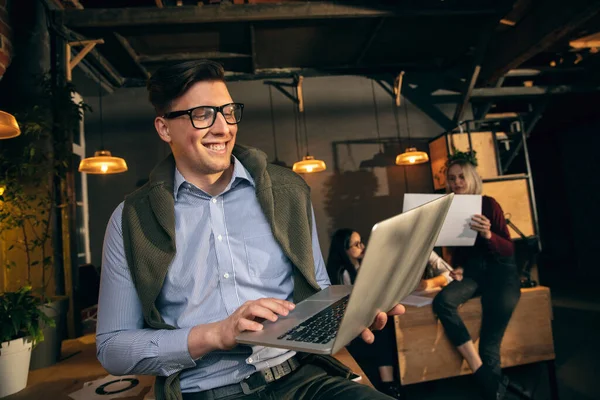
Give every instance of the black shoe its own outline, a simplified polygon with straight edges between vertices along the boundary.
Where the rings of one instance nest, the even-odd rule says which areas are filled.
[[[508,383],[507,387],[508,391],[517,395],[519,399],[526,400],[532,400],[533,398],[531,394],[522,386],[517,382],[511,379]]]
[[[505,398],[509,381],[508,377],[495,373],[491,368],[486,365],[483,365],[473,374],[479,386],[482,397],[486,400],[504,400]]]
[[[382,382],[380,391],[385,394],[395,399],[402,399],[401,391],[401,387],[399,383],[395,382]]]

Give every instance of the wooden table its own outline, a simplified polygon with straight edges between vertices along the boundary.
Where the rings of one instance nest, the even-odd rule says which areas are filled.
[[[72,400],[68,395],[82,388],[84,383],[109,375],[100,364],[96,357],[95,335],[87,335],[77,339],[67,340],[62,343],[62,354],[63,360],[51,367],[30,371],[27,386],[24,390],[2,399],[5,400],[37,400],[41,399],[64,400]],[[372,387],[371,382],[348,352],[345,348],[334,356],[362,377],[360,382]],[[142,400],[149,393],[154,380],[153,376],[138,376],[141,386],[145,388],[138,396],[125,398],[131,400]]]
[[[470,374],[471,370],[447,338],[441,324],[437,319],[430,305],[421,307],[407,306],[405,315],[395,316],[395,326],[401,385],[406,385],[461,375]],[[547,287],[521,289],[521,297],[508,326],[501,345],[501,367],[507,367],[544,361],[551,361],[555,359],[551,322],[552,318],[550,291]],[[479,298],[473,298],[459,308],[459,312],[477,347],[481,322],[481,306]]]

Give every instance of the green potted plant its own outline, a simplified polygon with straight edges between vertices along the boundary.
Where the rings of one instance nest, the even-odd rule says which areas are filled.
[[[32,294],[31,287],[25,286],[14,292],[6,292],[0,295],[0,398],[17,392],[26,387],[32,347],[44,340],[42,325],[52,326],[55,322],[43,312],[40,298]]]
[[[77,132],[85,105],[73,103],[72,98],[74,88],[70,85],[60,89],[53,88],[48,77],[41,77],[40,82],[41,92],[36,105],[15,114],[22,133],[21,137],[12,140],[0,149],[0,233],[6,245],[3,257],[11,289],[26,286],[33,288],[33,292],[45,306],[41,309],[50,318],[55,320],[55,324],[42,327],[47,340],[33,351],[31,369],[46,367],[58,362],[63,337],[62,328],[68,306],[68,297],[56,295],[53,268],[54,264],[52,242],[52,233],[53,216],[60,215],[59,208],[65,206],[56,203],[55,179],[64,179],[68,159],[72,151],[63,144],[69,142],[64,139],[72,132]],[[59,114],[53,113],[53,103]]]

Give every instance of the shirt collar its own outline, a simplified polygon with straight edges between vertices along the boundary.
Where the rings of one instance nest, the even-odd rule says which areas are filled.
[[[255,183],[252,177],[249,172],[236,157],[232,155],[232,157],[234,164],[234,169],[232,177],[229,183],[224,191],[225,192],[236,186],[240,181],[245,180],[249,182],[255,188]],[[180,189],[182,185],[186,184],[192,186],[194,185],[188,182],[187,182],[176,166],[174,176],[174,197],[176,200]]]

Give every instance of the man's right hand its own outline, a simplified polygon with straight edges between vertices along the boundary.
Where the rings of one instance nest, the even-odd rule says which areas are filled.
[[[263,329],[263,325],[260,322],[265,320],[274,321],[278,320],[278,315],[286,316],[289,312],[295,308],[294,304],[284,300],[272,298],[263,298],[256,300],[248,301],[241,306],[232,314],[227,318],[221,321],[213,323],[198,325],[193,328],[188,336],[188,348],[191,358],[196,359],[214,350],[227,350],[231,349],[237,345],[236,336],[245,331],[259,331]]]
[[[248,301],[241,306],[231,315],[226,319],[217,323],[218,340],[217,347],[222,350],[229,350],[237,345],[235,337],[245,331],[259,331],[263,329],[263,325],[259,321],[267,320],[275,322],[278,318],[278,315],[287,316],[290,310],[294,310],[295,304],[284,300],[272,298],[263,298],[256,300]]]

